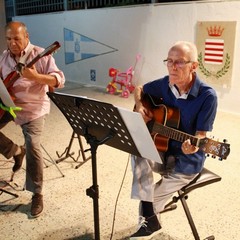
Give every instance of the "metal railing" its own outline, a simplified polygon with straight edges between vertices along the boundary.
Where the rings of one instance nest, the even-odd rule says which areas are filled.
[[[7,20],[11,20],[12,16],[26,15],[44,13],[74,10],[85,9],[98,8],[118,6],[131,5],[142,4],[146,4],[151,3],[151,0],[5,0],[5,7]]]
[[[5,0],[5,9],[7,22],[11,20],[13,16],[27,15],[45,13],[75,10],[96,8],[113,7],[131,5],[148,4],[152,3],[183,2],[188,2],[192,0]]]

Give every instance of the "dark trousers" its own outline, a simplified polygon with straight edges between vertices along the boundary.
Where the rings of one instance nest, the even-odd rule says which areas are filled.
[[[13,117],[7,112],[5,112],[5,113],[1,119],[0,120],[0,154],[2,154],[5,158],[9,159],[12,158],[16,151],[17,151],[18,145],[17,145],[10,139],[2,133],[1,129],[3,129],[9,122],[13,121]],[[13,130],[14,132],[14,129]]]

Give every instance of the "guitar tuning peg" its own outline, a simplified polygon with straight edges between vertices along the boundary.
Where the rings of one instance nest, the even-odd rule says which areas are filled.
[[[227,143],[227,139],[223,139],[223,142],[226,143]]]
[[[217,160],[222,161],[223,159],[219,157],[219,159]]]
[[[208,153],[204,155],[207,157],[209,157],[211,155]]]
[[[215,159],[217,157],[215,155],[211,155],[213,156],[211,157]]]

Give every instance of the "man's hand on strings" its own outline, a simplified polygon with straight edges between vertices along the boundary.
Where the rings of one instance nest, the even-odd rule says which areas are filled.
[[[141,114],[143,118],[145,123],[150,122],[148,121],[152,120],[153,116],[153,113],[150,111],[152,110],[150,110],[145,107],[140,103],[141,104],[136,104],[136,106],[135,111],[140,113]]]
[[[191,145],[191,143],[190,139],[187,140],[182,143],[182,150],[184,154],[192,154],[198,151],[199,148],[193,145]]]
[[[191,144],[191,143],[190,139],[188,139],[182,143],[182,147],[181,147],[184,154],[191,154],[196,153],[199,149],[199,147],[197,147]],[[205,131],[197,131],[195,136],[201,139],[206,137],[207,132]]]
[[[143,91],[143,87],[141,86],[137,86],[134,91],[135,108],[134,109],[135,111],[140,113],[142,116],[145,122],[146,123],[153,119],[153,113],[142,104],[141,98]]]
[[[22,67],[21,69],[21,73],[20,71],[21,76],[28,79],[33,80],[37,79],[39,74],[36,69],[34,64],[31,68],[27,67]]]

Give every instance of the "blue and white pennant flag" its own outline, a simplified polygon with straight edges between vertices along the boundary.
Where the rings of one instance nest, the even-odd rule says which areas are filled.
[[[90,38],[80,34],[68,29],[64,28],[64,35],[65,55],[65,63],[68,64],[78,61],[93,57],[117,51],[117,49],[111,47],[105,44],[99,42]]]

